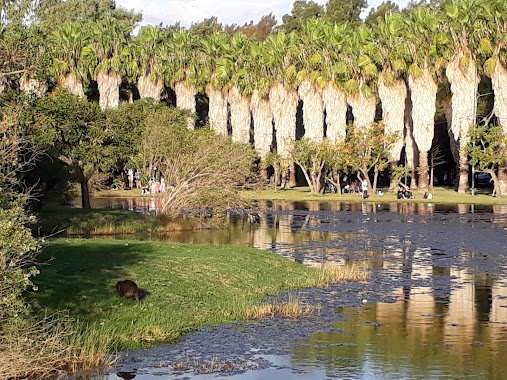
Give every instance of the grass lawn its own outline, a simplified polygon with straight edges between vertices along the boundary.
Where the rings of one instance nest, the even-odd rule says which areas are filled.
[[[368,199],[362,200],[360,195],[354,194],[334,194],[330,193],[314,195],[310,194],[308,187],[299,187],[291,189],[274,191],[273,189],[269,189],[254,191],[243,191],[243,196],[248,199],[271,200],[306,201],[317,201],[370,202],[382,203],[393,202],[420,202],[446,204],[507,204],[507,197],[502,198],[492,197],[490,189],[480,189],[480,194],[473,195],[469,194],[460,194],[451,189],[439,187],[434,189],[432,200],[423,199],[423,195],[415,191],[415,199],[406,199],[400,200],[396,199],[396,192],[388,192],[387,189],[381,189],[385,195],[370,194]]]
[[[112,338],[116,347],[135,347],[148,345],[160,341],[171,341],[191,331],[207,325],[214,325],[243,318],[249,310],[267,296],[276,294],[285,290],[319,285],[319,269],[306,267],[269,252],[242,247],[159,243],[117,240],[70,239],[62,238],[47,242],[39,261],[47,263],[40,266],[41,274],[34,279],[39,290],[33,294],[34,304],[44,306],[50,313],[67,309],[72,316],[88,324],[95,324]],[[117,281],[127,278],[134,280],[141,287],[150,291],[151,295],[142,303],[121,298],[116,294],[115,285]]]

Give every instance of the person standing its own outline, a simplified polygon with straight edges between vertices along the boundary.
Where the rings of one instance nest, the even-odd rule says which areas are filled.
[[[364,199],[368,198],[368,183],[366,179],[363,179],[362,184],[362,199]]]

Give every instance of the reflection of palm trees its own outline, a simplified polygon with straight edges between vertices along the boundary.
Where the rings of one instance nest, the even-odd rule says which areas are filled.
[[[409,295],[410,302],[408,303],[407,314],[407,319],[411,321],[411,326],[415,326],[418,330],[426,334],[430,328],[433,328],[433,315],[435,312],[435,305],[432,290],[432,286],[425,286],[413,286],[410,288]],[[411,276],[411,281],[421,281],[425,284],[431,284],[431,280],[433,275],[433,268],[432,264],[431,251],[427,249],[416,249],[414,252]]]
[[[445,319],[444,334],[444,339],[447,344],[453,347],[452,351],[459,355],[463,354],[465,350],[470,348],[474,338],[476,318],[475,292],[474,279],[473,275],[464,269],[450,268],[450,274],[453,279],[451,286],[451,291],[447,315]]]
[[[490,339],[490,343],[494,349],[495,354],[499,349],[504,347],[507,339],[507,279],[495,279],[492,288],[492,296],[490,313],[489,317]]]
[[[493,205],[492,207],[494,215],[493,219],[493,223],[494,223],[504,228],[507,228],[507,205],[503,204],[501,205]]]

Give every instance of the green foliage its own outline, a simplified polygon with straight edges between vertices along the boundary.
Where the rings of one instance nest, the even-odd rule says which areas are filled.
[[[316,18],[320,18],[324,13],[324,7],[314,1],[298,0],[294,2],[293,7],[290,14],[285,14],[282,18],[283,23],[281,29],[287,32],[296,31],[301,31],[305,23],[309,20]]]
[[[32,287],[32,279],[38,272],[34,264],[34,258],[39,249],[39,244],[32,236],[31,232],[27,225],[34,222],[33,218],[26,215],[23,209],[20,205],[14,204],[8,208],[0,207],[0,332],[2,329],[2,325],[21,315],[26,315],[28,310],[22,296],[24,292]]]
[[[304,174],[312,194],[317,194],[321,192],[323,183],[323,170],[330,155],[330,149],[329,144],[325,141],[319,142],[305,138],[301,140],[295,141],[290,152],[292,160],[300,167]]]
[[[164,197],[162,208],[162,212],[170,216],[178,216],[186,209],[200,210],[208,208],[219,210],[226,208],[245,206],[238,193],[239,188],[252,178],[252,167],[256,157],[253,148],[248,144],[235,143],[229,138],[225,136],[219,136],[207,128],[192,130],[187,129],[187,119],[188,113],[172,107],[165,107],[152,112],[146,115],[145,126],[141,139],[140,159],[145,173],[149,173],[155,165],[170,186],[170,190]]]
[[[326,7],[326,12],[324,18],[331,23],[341,24],[348,23],[353,25],[362,23],[360,16],[362,12],[368,5],[367,0],[328,0]]]
[[[470,142],[468,146],[468,152],[470,156],[470,164],[475,166],[478,171],[494,170],[499,166],[507,164],[507,137],[500,126],[483,126],[475,125],[470,128],[469,132]]]

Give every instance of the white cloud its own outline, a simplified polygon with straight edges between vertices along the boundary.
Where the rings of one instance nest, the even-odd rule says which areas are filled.
[[[254,21],[255,24],[262,16],[273,13],[280,25],[283,14],[290,13],[294,1],[288,0],[218,0],[214,1],[208,0],[116,0],[117,5],[121,6],[127,9],[134,9],[143,13],[143,25],[150,24],[156,25],[162,22],[165,25],[171,25],[180,20],[181,25],[186,27],[190,26],[192,22],[198,22],[215,15],[222,24],[230,24],[235,23],[241,25],[247,22]],[[370,0],[368,9],[378,6],[384,0]],[[401,5],[407,4],[409,0],[395,0],[395,2]],[[318,3],[325,4],[328,0],[317,0]]]

